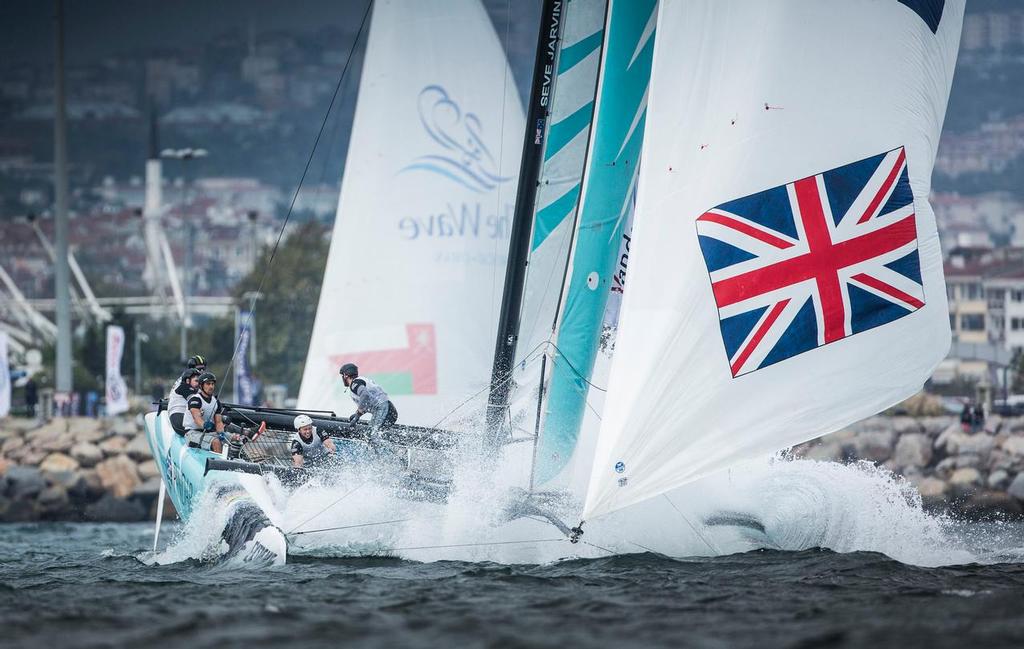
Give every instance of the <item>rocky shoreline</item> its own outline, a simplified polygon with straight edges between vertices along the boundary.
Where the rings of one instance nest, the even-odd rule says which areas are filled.
[[[913,484],[921,495],[925,510],[945,512],[970,519],[993,518],[1014,519],[1024,517],[1024,418],[1003,418],[991,415],[978,430],[965,430],[958,418],[950,416],[877,416],[862,421],[848,428],[795,448],[794,455],[816,460],[845,462],[868,461],[884,467]]]
[[[49,521],[141,521],[154,519],[160,478],[139,421],[131,417],[106,419],[56,418],[48,422],[11,418],[0,422],[0,522]],[[1024,518],[1024,418],[1004,419],[993,415],[976,431],[965,431],[957,418],[949,416],[877,416],[793,449],[793,454],[807,459],[844,462],[867,461],[883,466],[918,487],[925,508],[971,518]],[[165,502],[164,519],[177,516],[169,500]]]
[[[132,417],[101,419],[74,417],[59,418],[43,423],[34,420],[13,418],[0,421],[0,522],[51,521],[108,521],[125,522],[154,520],[160,481],[159,472],[140,424]],[[176,514],[168,498],[164,518],[173,518]]]

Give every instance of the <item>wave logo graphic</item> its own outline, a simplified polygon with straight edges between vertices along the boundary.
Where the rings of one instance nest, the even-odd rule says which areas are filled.
[[[444,149],[441,153],[422,155],[398,172],[425,171],[443,176],[476,193],[484,193],[511,179],[501,175],[497,163],[484,141],[481,121],[475,113],[463,111],[444,88],[438,85],[428,85],[420,92],[418,98],[418,111],[420,120],[427,134]]]

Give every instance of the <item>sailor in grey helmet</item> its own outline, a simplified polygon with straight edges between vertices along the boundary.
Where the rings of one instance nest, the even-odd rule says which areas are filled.
[[[188,411],[187,401],[198,389],[198,376],[202,373],[194,368],[189,368],[182,375],[172,391],[168,401],[167,410],[172,427],[178,435],[185,435],[186,431],[184,418]]]
[[[359,376],[359,371],[357,365],[351,363],[347,363],[341,366],[339,372],[342,376],[345,386],[350,389],[351,396],[356,405],[356,412],[350,417],[350,421],[354,423],[364,414],[371,413],[371,434],[375,434],[380,430],[396,422],[398,417],[398,412],[383,388],[370,379]]]
[[[326,433],[322,433],[315,428],[310,417],[304,414],[300,414],[294,418],[294,426],[297,431],[291,442],[291,450],[293,466],[300,469],[305,466],[313,467],[323,464],[328,458],[336,453],[336,449],[333,439]]]

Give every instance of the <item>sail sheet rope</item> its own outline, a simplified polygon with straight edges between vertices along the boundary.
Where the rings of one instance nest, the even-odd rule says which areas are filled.
[[[367,5],[355,37],[347,55],[345,63],[337,82],[329,104],[311,149],[310,153],[292,197],[283,222],[281,226],[267,262],[263,269],[257,289],[250,299],[247,318],[244,327],[248,329],[255,314],[257,299],[257,295],[261,292],[282,240],[299,195],[339,94],[352,62],[355,50],[361,38],[368,20],[374,0],[368,0]],[[231,359],[222,375],[226,378],[234,367],[234,363],[243,339],[239,338],[234,347]],[[219,383],[218,398],[226,382]]]

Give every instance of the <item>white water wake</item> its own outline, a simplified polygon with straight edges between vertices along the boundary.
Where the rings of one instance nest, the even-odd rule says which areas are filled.
[[[702,480],[642,504],[586,524],[581,544],[571,545],[549,522],[525,517],[509,522],[502,511],[510,489],[523,482],[519,470],[509,469],[489,475],[475,462],[463,462],[456,474],[456,489],[446,505],[401,499],[380,476],[364,473],[317,479],[291,490],[270,478],[269,497],[261,503],[273,523],[289,536],[289,554],[323,557],[362,556],[391,556],[426,562],[442,560],[487,561],[502,563],[545,563],[562,559],[651,551],[674,557],[717,556],[763,548],[796,551],[819,547],[839,552],[879,552],[904,563],[925,566],[1024,560],[1024,553],[997,526],[961,523],[923,510],[917,489],[901,477],[866,462],[851,464],[775,458],[746,464]],[[172,544],[152,558],[155,563],[215,558],[225,550],[220,534],[226,522],[225,506],[206,496]],[[741,524],[730,524],[730,517],[739,518]]]

